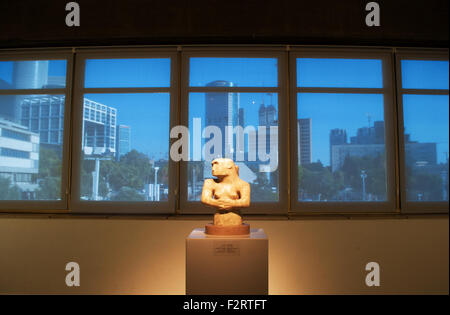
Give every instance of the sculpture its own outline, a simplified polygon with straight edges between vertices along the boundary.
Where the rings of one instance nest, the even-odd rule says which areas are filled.
[[[238,209],[250,206],[250,185],[246,182],[239,178],[239,168],[231,159],[225,158],[219,158],[212,161],[212,175],[218,179],[205,179],[201,199],[202,203],[217,208],[214,218],[214,224],[207,224],[205,230],[206,234],[223,235],[236,235],[249,234],[250,230],[249,225],[243,223]]]

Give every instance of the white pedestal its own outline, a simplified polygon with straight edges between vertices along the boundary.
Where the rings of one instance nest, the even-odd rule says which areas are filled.
[[[204,234],[204,228],[198,228],[193,230],[186,240],[186,294],[195,295],[221,294],[234,295],[242,294],[247,295],[261,295],[268,294],[268,238],[262,229],[251,229],[250,235],[242,236],[215,236]]]

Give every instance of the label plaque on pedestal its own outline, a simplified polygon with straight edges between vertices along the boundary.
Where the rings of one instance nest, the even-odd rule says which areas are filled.
[[[186,294],[193,295],[221,294],[234,295],[240,294],[249,295],[261,295],[268,294],[268,238],[262,229],[251,229],[250,235],[226,236],[214,236],[205,234],[205,228],[198,228],[193,230],[186,240]]]

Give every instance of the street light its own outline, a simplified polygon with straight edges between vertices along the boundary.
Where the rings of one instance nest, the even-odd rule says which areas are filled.
[[[95,162],[95,169],[92,173],[92,180],[93,178],[92,187],[92,194],[91,199],[94,200],[99,200],[99,194],[98,192],[99,190],[100,161],[103,160],[111,160],[111,157],[98,155],[94,155],[92,156],[86,156],[85,155],[84,160],[94,160]]]
[[[365,170],[361,170],[361,175],[360,175],[362,179],[362,198],[364,202],[366,200],[365,195],[365,180],[367,177],[367,173],[366,175]]]
[[[155,180],[154,195],[154,201],[159,201],[159,195],[157,198],[157,173],[159,169],[159,167],[154,167],[155,171]]]

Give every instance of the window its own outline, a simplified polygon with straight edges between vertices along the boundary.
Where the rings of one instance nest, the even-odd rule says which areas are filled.
[[[239,210],[244,214],[278,214],[282,215],[344,213],[448,213],[449,91],[448,49],[427,49],[282,46],[234,47],[168,47],[76,48],[76,54],[66,49],[0,52],[0,211],[38,211],[46,210],[79,213],[168,214],[213,213],[214,209],[204,206],[200,201],[204,180],[212,177],[211,161],[219,157],[231,157],[239,168],[239,177],[251,184],[251,207]]]
[[[294,54],[291,60],[296,67],[293,91],[291,91],[292,99],[296,101],[296,105],[292,106],[291,129],[294,135],[291,148],[293,159],[291,166],[292,190],[296,199],[292,198],[293,210],[329,212],[340,211],[346,212],[357,211],[395,211],[395,197],[393,193],[394,171],[394,160],[392,118],[392,98],[389,57],[384,53],[367,55],[349,52],[343,53],[318,51],[312,52],[305,49]]]
[[[62,138],[58,142],[51,144],[44,130],[48,130],[49,100],[54,99],[60,100],[60,106],[65,107],[65,97],[70,91],[66,86],[68,70],[71,58],[67,52],[61,51],[53,54],[35,53],[0,54],[0,171],[11,175],[7,177],[0,177],[0,207],[8,209],[67,209],[67,197],[65,193],[67,189],[68,159],[67,151],[68,145]],[[62,134],[65,130],[65,125],[64,120],[59,128]]]
[[[80,64],[79,73],[85,73],[80,79],[79,96],[77,103],[78,118],[75,123],[79,146],[75,148],[75,154],[72,210],[79,212],[92,212],[161,213],[174,211],[174,186],[172,164],[169,160],[169,137],[171,121],[171,115],[174,111],[172,73],[175,62],[172,53],[157,54],[143,53],[138,55],[131,53],[112,58],[104,58],[99,54],[80,54]]]
[[[449,64],[447,55],[436,55],[432,56],[418,52],[405,52],[398,55],[399,69],[398,73],[401,83],[399,87],[399,102],[401,106],[402,119],[401,158],[403,207],[408,211],[420,211],[437,212],[448,211],[448,187],[449,183],[448,172],[449,130]]]
[[[185,68],[188,72],[186,82],[186,93],[183,97],[182,114],[190,133],[189,148],[189,162],[182,164],[181,208],[183,212],[202,212],[211,213],[211,210],[200,203],[203,182],[207,178],[212,178],[211,161],[216,158],[225,157],[233,159],[239,168],[239,177],[251,184],[251,208],[242,210],[249,213],[268,212],[279,212],[286,208],[285,169],[280,163],[279,153],[286,145],[284,124],[279,124],[286,119],[284,112],[286,107],[282,92],[285,87],[282,80],[284,73],[283,62],[278,53],[259,55],[233,53],[220,55],[211,53],[206,56],[187,51],[184,56]]]

